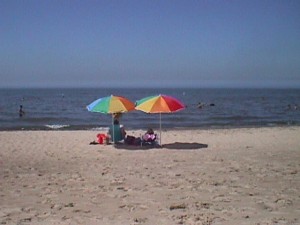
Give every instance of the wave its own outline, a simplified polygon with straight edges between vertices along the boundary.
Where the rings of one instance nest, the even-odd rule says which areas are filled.
[[[48,124],[44,126],[51,129],[59,129],[63,128],[70,127],[70,125],[58,124],[51,124],[53,125]]]

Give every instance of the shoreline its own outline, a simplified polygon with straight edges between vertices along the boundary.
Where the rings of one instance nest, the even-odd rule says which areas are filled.
[[[196,224],[226,225],[239,224],[258,224],[265,225],[270,224],[293,225],[299,224],[300,200],[300,166],[299,157],[300,153],[299,126],[287,127],[242,128],[234,129],[216,129],[162,130],[162,148],[145,149],[119,148],[112,145],[89,145],[98,132],[89,130],[61,131],[0,131],[1,148],[0,155],[0,224],[42,224],[46,225],[63,224],[113,224],[153,225]],[[128,135],[139,136],[144,130],[128,130]]]
[[[290,125],[286,124],[274,124],[270,125],[251,125],[231,126],[232,125],[224,126],[212,126],[190,127],[162,127],[162,130],[175,130],[173,131],[180,130],[212,130],[233,129],[241,129],[272,128],[289,128],[296,127],[294,128],[300,127],[300,124],[294,124]],[[45,125],[45,126],[41,127],[37,127],[15,128],[0,128],[0,132],[11,131],[9,132],[18,131],[95,131],[99,131],[100,132],[104,130],[108,129],[108,127],[93,127],[89,128],[80,126],[81,127],[74,128],[74,126],[70,127],[66,125],[62,125],[64,126],[60,128],[51,128]],[[128,127],[127,130],[144,130],[141,128],[134,128]],[[154,128],[155,130],[159,130],[159,128]]]

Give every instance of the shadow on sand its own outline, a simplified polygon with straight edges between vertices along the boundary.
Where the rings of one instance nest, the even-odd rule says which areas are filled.
[[[162,146],[163,148],[179,150],[191,150],[196,149],[207,148],[208,146],[207,144],[195,143],[196,142],[192,143],[176,142],[175,143],[165,144]]]
[[[157,149],[166,148],[164,149],[181,150],[192,150],[206,148],[209,146],[207,144],[195,143],[196,142],[192,143],[176,142],[175,143],[163,144],[162,146],[156,145],[142,145],[144,146],[136,145],[117,144],[114,146],[116,149],[133,150],[144,150]]]

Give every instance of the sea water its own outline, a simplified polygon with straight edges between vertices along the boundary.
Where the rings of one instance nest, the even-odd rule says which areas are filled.
[[[112,94],[126,97],[134,102],[144,97],[160,94],[170,95],[183,102],[186,107],[184,110],[178,112],[165,114],[161,114],[161,123],[163,129],[178,128],[208,128],[274,126],[283,126],[300,125],[300,89],[206,89],[188,88],[160,89],[150,88],[146,89],[138,88],[106,88],[30,89],[0,89],[0,130],[41,130],[46,129],[69,130],[83,129],[92,130],[100,130],[105,129],[111,124],[112,120],[111,115],[89,112],[85,107],[96,99],[107,96]],[[133,111],[122,115],[121,122],[128,129],[146,129],[150,127],[158,130],[160,122],[160,114],[149,114],[139,111]],[[19,117],[19,106],[23,104],[23,109],[25,113],[24,117]]]

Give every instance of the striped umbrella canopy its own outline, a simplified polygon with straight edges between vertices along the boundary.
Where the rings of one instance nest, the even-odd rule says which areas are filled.
[[[135,104],[126,98],[124,97],[111,95],[106,97],[100,98],[94,101],[87,106],[86,107],[89,111],[94,112],[98,112],[108,114],[123,113],[131,111],[135,109]],[[113,126],[113,120],[114,120],[112,115],[112,128]],[[112,129],[113,133],[113,138],[114,136],[114,129]],[[115,140],[115,138],[112,139]]]
[[[161,144],[161,113],[170,113],[179,111],[184,109],[185,107],[182,102],[181,102],[177,99],[171,96],[165,95],[163,95],[159,94],[161,95],[150,96],[136,101],[136,105],[135,109],[138,110],[148,113],[159,113],[160,115],[160,146]]]
[[[107,113],[105,114],[121,113],[128,112],[134,110],[135,106],[133,102],[124,97],[111,95],[112,96],[109,96],[97,99],[87,106],[88,111],[94,112]]]

